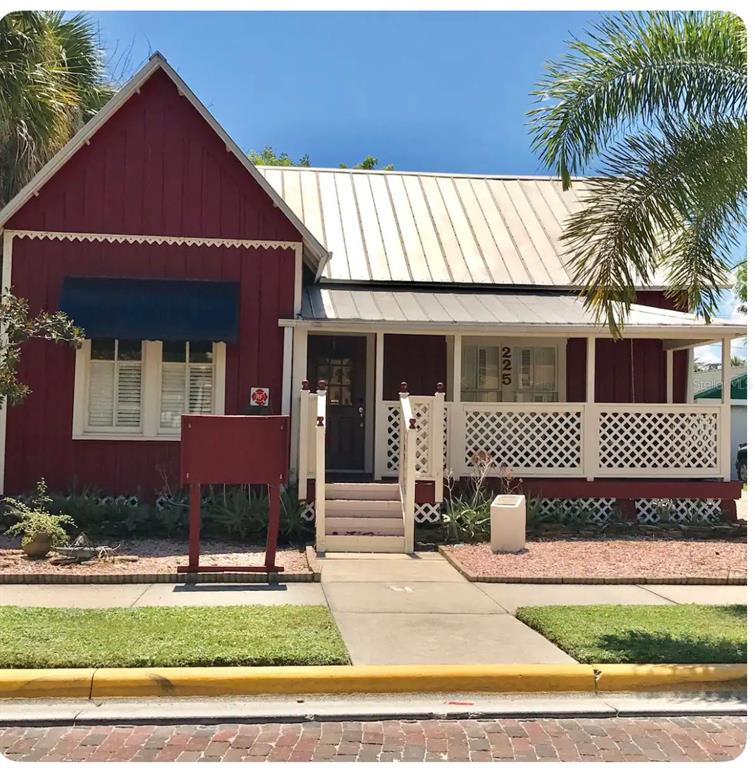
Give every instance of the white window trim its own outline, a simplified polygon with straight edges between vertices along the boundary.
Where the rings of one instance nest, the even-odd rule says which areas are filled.
[[[140,432],[118,428],[87,428],[89,381],[89,364],[91,356],[91,340],[85,340],[76,352],[75,365],[72,434],[74,440],[140,441],[161,441],[180,442],[180,432],[160,432],[161,383],[162,342],[144,341],[142,359],[142,427]],[[213,414],[225,414],[225,406],[226,346],[225,342],[215,342],[213,346]]]
[[[556,347],[556,372],[557,398],[556,402],[566,402],[567,384],[567,338],[542,337],[534,336],[530,337],[468,336],[464,335],[462,339],[462,345],[469,344],[488,346],[496,345],[500,346],[507,345],[512,346],[512,351],[523,348],[546,347]],[[461,366],[458,373],[461,378]],[[466,400],[460,399],[464,402],[475,402]]]

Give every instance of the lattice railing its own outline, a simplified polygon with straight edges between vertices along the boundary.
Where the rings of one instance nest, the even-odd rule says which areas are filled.
[[[483,456],[499,468],[506,468],[519,475],[547,473],[569,475],[579,475],[583,473],[582,446],[584,419],[584,407],[580,405],[560,404],[524,404],[504,403],[495,404],[465,403],[464,408],[464,463],[466,471],[470,469],[478,456]]]
[[[417,464],[416,471],[418,480],[432,480],[432,418],[433,396],[412,396],[411,400],[416,420],[417,444]],[[399,405],[398,401],[384,401],[378,409],[378,425],[385,429],[384,450],[383,455],[377,456],[379,474],[389,476],[398,474],[399,460],[399,438],[400,434]],[[444,465],[447,452],[447,408],[444,414]]]
[[[635,474],[647,475],[704,476],[717,475],[720,470],[720,443],[721,415],[720,406],[653,405],[598,405],[597,427],[598,435],[597,474],[604,476]]]

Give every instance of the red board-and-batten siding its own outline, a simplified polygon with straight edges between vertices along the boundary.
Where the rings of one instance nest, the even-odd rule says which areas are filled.
[[[168,235],[192,237],[301,242],[301,236],[166,75],[160,69],[128,101],[6,225],[10,230],[29,230]],[[63,277],[75,275],[236,280],[240,283],[240,323],[238,344],[228,345],[226,364],[226,413],[243,413],[250,385],[270,385],[274,412],[280,412],[283,359],[283,332],[277,320],[294,316],[295,250],[184,245],[54,241],[14,238],[11,282],[16,293],[29,299],[32,310],[57,309]],[[75,353],[68,347],[33,341],[23,349],[20,376],[33,390],[26,403],[8,412],[5,479],[8,494],[27,490],[43,475],[52,489],[93,486],[108,492],[152,492],[161,486],[163,474],[177,484],[178,442],[81,440],[71,439]]]

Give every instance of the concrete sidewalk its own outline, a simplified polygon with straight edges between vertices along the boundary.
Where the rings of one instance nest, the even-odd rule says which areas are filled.
[[[493,584],[468,582],[438,553],[416,553],[412,555],[328,555],[323,559],[322,586],[329,605],[355,664],[493,663],[556,663],[573,661],[564,652],[511,615],[522,605],[573,604],[671,604],[679,602],[742,603],[746,601],[746,587],[686,586]]]
[[[697,603],[718,604],[746,603],[746,586],[497,584],[467,582],[439,553],[416,553],[412,555],[329,555],[322,559],[322,583],[247,584],[0,585],[0,605],[91,608],[155,606],[272,605],[329,605],[355,664],[576,663],[567,654],[513,617],[517,608],[524,605],[653,604]]]

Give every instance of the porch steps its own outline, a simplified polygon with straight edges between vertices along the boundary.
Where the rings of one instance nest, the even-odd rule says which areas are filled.
[[[326,483],[325,488],[325,551],[350,552],[403,552],[405,545],[403,517],[399,486],[394,483]]]
[[[399,536],[339,535],[325,535],[325,552],[363,553],[403,553],[405,549],[404,536]]]
[[[399,486],[395,483],[381,483],[369,482],[361,483],[344,482],[340,483],[325,483],[325,498],[336,500],[400,500]]]

